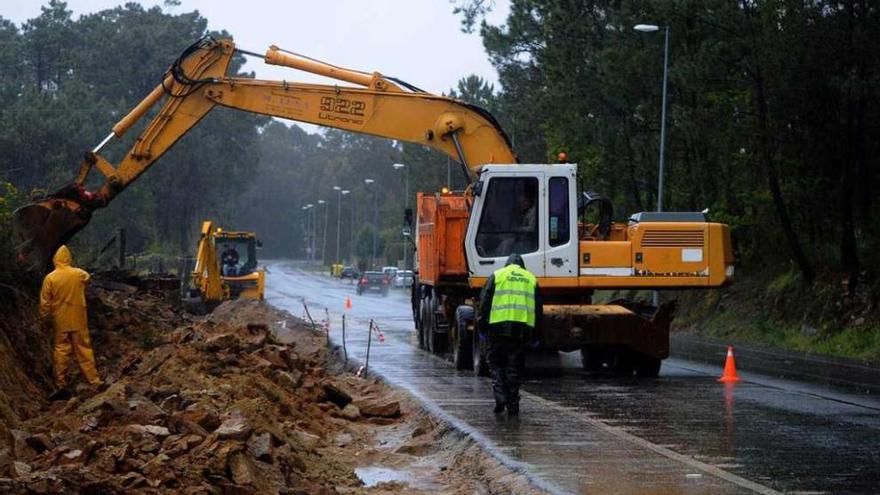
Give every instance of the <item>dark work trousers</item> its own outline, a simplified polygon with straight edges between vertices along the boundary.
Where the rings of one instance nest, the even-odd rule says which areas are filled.
[[[520,399],[519,392],[525,361],[525,352],[527,337],[521,336],[493,335],[490,330],[487,358],[493,377],[493,391],[496,404],[504,404],[511,408],[517,409]]]

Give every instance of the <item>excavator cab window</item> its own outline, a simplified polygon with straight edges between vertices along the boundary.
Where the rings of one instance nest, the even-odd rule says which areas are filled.
[[[550,246],[554,247],[563,245],[568,243],[570,237],[569,216],[569,188],[568,179],[564,177],[552,177],[549,181],[549,194],[548,237]]]
[[[538,180],[534,177],[495,177],[490,180],[475,241],[477,252],[484,257],[505,257],[512,253],[527,254],[538,250]]]
[[[253,239],[243,238],[218,238],[215,243],[221,266],[221,272],[223,276],[243,276],[249,274],[256,268],[255,243]]]

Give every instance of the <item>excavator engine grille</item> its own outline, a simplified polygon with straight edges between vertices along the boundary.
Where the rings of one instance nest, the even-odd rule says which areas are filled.
[[[642,247],[699,248],[704,247],[704,232],[701,230],[647,230],[643,235],[641,243]]]

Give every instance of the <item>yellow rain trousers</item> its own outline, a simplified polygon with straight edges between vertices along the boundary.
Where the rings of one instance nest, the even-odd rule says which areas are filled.
[[[66,370],[72,353],[75,353],[82,373],[91,384],[96,385],[101,383],[96,368],[96,364],[88,332],[85,293],[85,287],[91,277],[86,271],[73,267],[71,254],[67,246],[60,246],[53,258],[55,269],[45,277],[42,286],[40,301],[40,317],[45,321],[51,317],[54,331],[53,366],[55,381],[59,389],[66,386]]]

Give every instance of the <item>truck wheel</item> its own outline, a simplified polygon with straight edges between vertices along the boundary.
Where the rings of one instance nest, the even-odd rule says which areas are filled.
[[[431,290],[428,295],[425,296],[425,323],[423,333],[425,349],[432,353],[434,352],[433,344],[434,338],[434,329],[436,316],[434,312],[434,298],[433,293]]]
[[[661,360],[652,356],[641,354],[639,354],[636,359],[635,366],[635,371],[637,376],[647,378],[654,378],[658,377],[662,362]]]
[[[447,335],[437,331],[437,316],[436,311],[438,308],[438,303],[439,297],[435,294],[430,297],[428,306],[430,314],[430,324],[427,333],[427,343],[431,352],[435,354],[443,354],[446,350],[446,343]]]
[[[614,352],[614,361],[612,369],[615,375],[620,376],[632,376],[635,368],[636,360],[636,354],[628,349],[619,349]]]
[[[426,300],[423,296],[420,300],[419,309],[419,320],[417,326],[417,331],[418,347],[423,350],[426,349],[425,342],[425,329],[429,321],[426,314]]]
[[[474,309],[469,306],[460,306],[456,309],[455,318],[455,336],[453,352],[453,361],[457,370],[472,370],[474,362],[472,353],[474,340],[467,326],[473,321]]]
[[[583,368],[590,373],[601,373],[603,370],[603,354],[600,349],[593,346],[585,346],[581,348],[581,356]]]
[[[480,339],[478,332],[474,331],[473,334],[473,339],[472,352],[473,364],[472,368],[475,375],[479,377],[490,376],[490,372],[486,355],[486,342]]]

